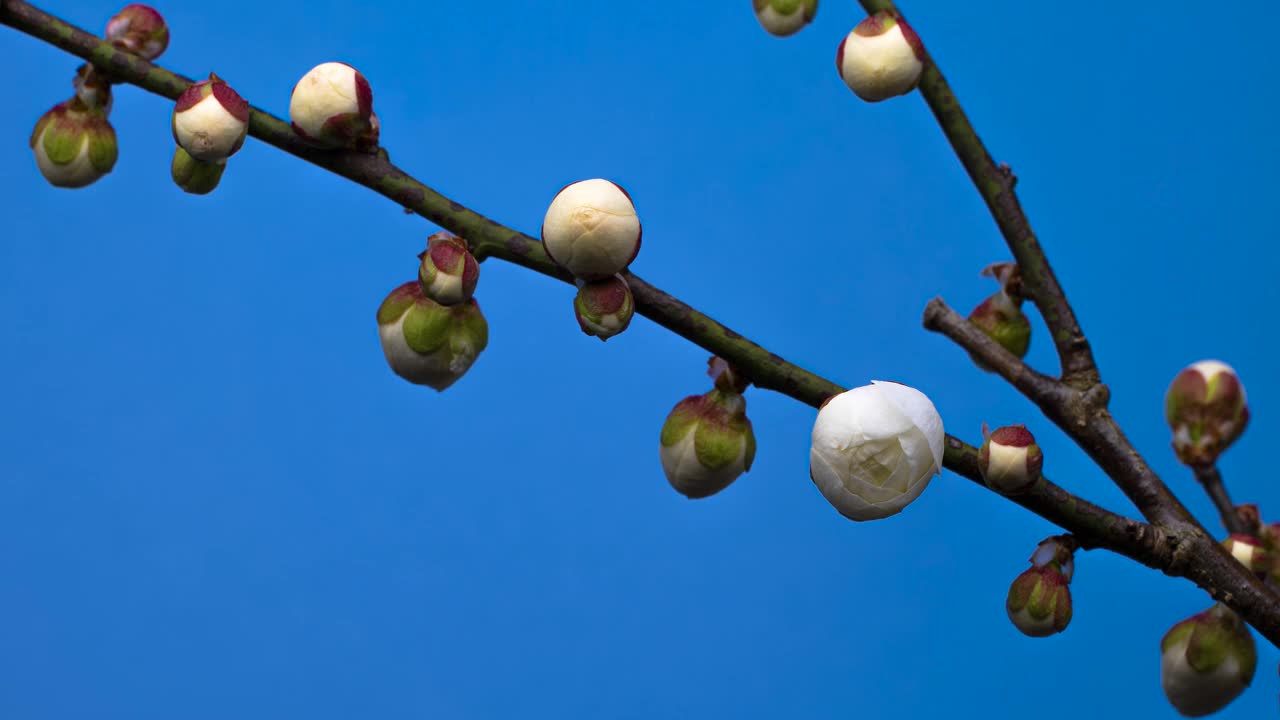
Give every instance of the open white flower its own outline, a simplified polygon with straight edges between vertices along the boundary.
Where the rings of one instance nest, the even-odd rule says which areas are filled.
[[[623,271],[635,257],[640,247],[642,228],[630,196],[618,184],[602,179],[591,179],[572,183],[559,191],[547,210],[542,227],[542,239],[548,255],[558,264],[577,277],[588,281],[608,278]]]
[[[855,388],[829,399],[819,412],[813,428],[810,462],[811,477],[826,499],[846,517],[858,521],[878,519],[893,515],[918,497],[941,467],[945,438],[942,420],[930,400],[918,390],[893,382],[874,381],[871,385]]]

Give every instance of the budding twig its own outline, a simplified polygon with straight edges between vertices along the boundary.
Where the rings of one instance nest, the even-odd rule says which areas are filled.
[[[1199,465],[1192,468],[1195,476],[1217,509],[1224,527],[1229,533],[1252,534],[1256,531],[1248,527],[1244,522],[1230,498],[1216,465]]]

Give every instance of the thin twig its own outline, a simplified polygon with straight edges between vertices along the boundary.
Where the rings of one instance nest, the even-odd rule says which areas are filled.
[[[1217,509],[1224,527],[1228,533],[1249,534],[1253,532],[1245,523],[1231,500],[1220,473],[1216,465],[1193,466],[1195,476]]]

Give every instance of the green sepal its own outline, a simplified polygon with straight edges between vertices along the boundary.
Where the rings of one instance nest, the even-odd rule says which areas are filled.
[[[402,331],[407,345],[417,353],[428,354],[440,348],[450,341],[451,313],[443,306],[428,298],[417,298],[404,316]]]
[[[74,124],[64,116],[59,116],[43,137],[43,149],[50,162],[59,165],[65,165],[71,163],[78,155],[83,144],[87,139],[84,129]]]
[[[89,162],[99,172],[106,173],[110,171],[116,163],[118,158],[118,150],[116,134],[110,124],[104,119],[92,119],[89,128]]]
[[[697,408],[700,404],[702,396],[690,396],[679,402],[670,412],[663,425],[660,435],[660,442],[662,446],[669,447],[679,442],[694,428],[698,421]]]

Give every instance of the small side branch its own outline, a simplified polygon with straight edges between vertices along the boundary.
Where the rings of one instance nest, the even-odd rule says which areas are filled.
[[[1193,467],[1195,476],[1215,506],[1221,518],[1222,523],[1228,533],[1251,534],[1257,531],[1248,527],[1232,502],[1216,465]]]

